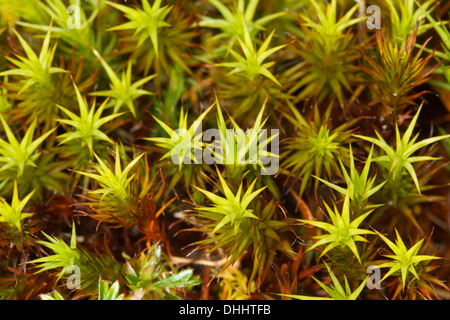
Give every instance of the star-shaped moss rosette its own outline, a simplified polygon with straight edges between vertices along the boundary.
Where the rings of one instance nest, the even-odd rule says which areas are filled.
[[[358,228],[364,220],[373,210],[367,212],[361,215],[354,220],[350,220],[350,199],[348,193],[345,198],[341,214],[335,206],[334,211],[324,202],[325,206],[332,223],[310,220],[299,220],[300,222],[314,226],[324,230],[327,234],[320,235],[313,237],[318,240],[307,250],[309,251],[321,246],[326,245],[324,249],[320,251],[320,258],[332,249],[337,247],[350,249],[350,250],[361,264],[361,261],[356,242],[369,242],[362,235],[376,234],[372,231]]]
[[[72,274],[76,273],[77,267],[81,275],[79,284],[81,290],[96,290],[100,274],[105,279],[110,281],[123,280],[122,273],[122,265],[117,263],[111,255],[95,255],[86,249],[77,246],[75,223],[73,223],[71,236],[69,245],[59,238],[54,236],[51,236],[43,232],[43,234],[47,240],[37,240],[39,244],[51,250],[53,254],[29,261],[28,264],[35,264],[38,269],[35,273],[38,274],[45,271],[56,272],[57,279],[66,278]]]
[[[46,122],[53,118],[55,109],[53,104],[49,103],[48,96],[57,94],[55,80],[52,76],[59,73],[68,73],[65,69],[54,67],[53,62],[57,45],[56,43],[52,46],[50,45],[51,37],[51,28],[49,28],[42,45],[39,55],[36,54],[31,47],[15,29],[14,31],[22,47],[25,52],[26,56],[16,54],[16,58],[6,57],[16,68],[0,72],[0,76],[16,77],[20,78],[18,89],[16,93],[18,97],[30,91],[36,93],[33,97],[36,99],[42,99],[42,103],[36,105],[30,101],[20,104],[20,110],[17,111],[17,115],[29,121],[36,118],[39,123]]]
[[[408,249],[396,229],[396,236],[397,238],[394,243],[381,233],[377,233],[389,247],[392,250],[393,254],[383,255],[392,260],[378,265],[379,268],[389,268],[389,270],[381,280],[383,281],[392,274],[400,274],[401,276],[402,287],[404,288],[407,282],[407,277],[410,275],[419,280],[419,277],[416,270],[417,265],[421,262],[437,259],[441,259],[440,257],[425,255],[417,255],[423,243],[424,239],[420,240]]]
[[[329,123],[332,107],[331,103],[322,118],[319,113],[319,108],[317,104],[314,105],[314,121],[308,122],[292,103],[287,102],[292,115],[286,112],[284,115],[289,122],[295,126],[296,136],[287,138],[286,143],[281,152],[280,159],[283,159],[280,168],[280,172],[296,180],[301,180],[301,184],[298,196],[302,196],[309,182],[312,175],[319,177],[331,179],[332,176],[341,174],[338,163],[338,158],[346,165],[349,160],[349,152],[346,146],[353,140],[351,127],[356,123],[357,119],[354,119],[334,128]],[[313,190],[317,190],[320,181],[316,179]]]
[[[269,14],[255,20],[256,11],[260,2],[259,0],[251,0],[247,1],[243,0],[239,0],[235,5],[230,8],[218,0],[209,0],[210,3],[219,11],[223,18],[212,18],[204,15],[198,25],[205,28],[221,29],[221,33],[213,36],[210,40],[215,41],[222,40],[228,40],[228,47],[233,47],[233,46],[238,38],[245,38],[244,33],[247,28],[251,38],[253,41],[259,31],[265,30],[264,26],[273,21],[286,14],[286,12],[279,12]],[[215,53],[219,54],[221,50],[219,47]]]
[[[3,181],[0,184],[0,190],[13,178],[20,178],[25,172],[25,170],[31,170],[36,167],[36,161],[40,155],[40,152],[37,152],[38,147],[57,129],[55,127],[41,136],[34,140],[33,139],[35,128],[36,130],[37,121],[35,120],[31,123],[21,141],[19,142],[11,130],[8,124],[0,114],[0,118],[8,140],[8,142],[0,138],[0,175]]]
[[[57,121],[72,128],[57,137],[60,141],[59,145],[63,146],[63,152],[66,156],[75,158],[75,166],[79,168],[84,166],[86,162],[92,159],[94,153],[104,155],[106,150],[105,146],[110,145],[114,145],[114,141],[100,128],[124,113],[115,113],[103,116],[108,100],[104,101],[97,109],[94,102],[90,109],[84,95],[83,97],[75,84],[73,85],[76,92],[79,110],[79,115],[69,110],[62,106],[57,105],[70,119],[57,119]]]
[[[203,189],[197,188],[207,199],[211,203],[194,207],[196,226],[189,230],[205,233],[207,238],[191,244],[197,246],[196,250],[205,249],[209,252],[214,252],[222,249],[227,256],[226,261],[220,268],[221,272],[238,260],[249,248],[253,247],[252,256],[254,263],[248,285],[257,277],[259,286],[275,256],[275,250],[281,250],[291,256],[290,248],[282,243],[281,234],[289,229],[289,221],[276,219],[277,205],[273,200],[266,204],[256,200],[266,187],[255,190],[256,179],[244,190],[243,183],[239,185],[237,191],[233,191],[228,183],[217,168],[217,173],[220,182],[218,186],[223,196],[214,193]]]
[[[231,68],[232,70],[226,75],[238,74],[250,81],[254,81],[257,76],[263,76],[269,79],[279,86],[283,87],[269,70],[275,63],[274,61],[264,63],[265,60],[273,54],[285,47],[287,45],[282,45],[271,48],[269,46],[275,32],[275,30],[273,30],[257,50],[245,24],[243,27],[244,33],[243,41],[239,36],[237,39],[241,49],[242,49],[243,55],[240,54],[231,48],[228,48],[230,55],[237,61],[231,62],[224,62],[215,65],[219,67]]]
[[[19,198],[17,184],[15,181],[14,187],[14,191],[12,200],[10,204],[3,199],[0,199],[0,223],[5,223],[16,228],[19,232],[23,232],[22,231],[23,220],[33,216],[33,213],[22,212],[33,195],[34,191],[30,193],[21,200]]]
[[[366,277],[364,281],[360,284],[356,290],[352,292],[347,278],[344,274],[344,288],[340,282],[330,268],[328,264],[324,263],[333,282],[330,286],[326,286],[325,284],[313,277],[313,278],[320,286],[330,297],[320,297],[300,295],[280,294],[283,296],[290,298],[301,300],[356,300],[359,296],[363,290],[369,278],[369,276]]]
[[[366,17],[352,18],[360,5],[356,4],[343,15],[338,14],[338,0],[332,0],[328,3],[320,1],[310,0],[313,10],[302,13],[298,19],[300,25],[299,38],[293,49],[302,61],[302,68],[298,71],[301,76],[289,89],[289,94],[296,94],[298,99],[315,99],[319,102],[337,99],[343,110],[347,105],[345,93],[353,91],[355,86],[363,79],[358,72],[356,65],[361,55],[356,49],[360,44],[352,29],[356,25],[366,19]]]
[[[350,168],[350,176],[345,167],[340,159],[339,160],[346,184],[348,188],[344,188],[318,177],[314,177],[331,188],[339,192],[344,196],[348,195],[350,199],[350,206],[352,211],[357,215],[361,214],[382,205],[378,204],[368,204],[369,198],[380,190],[387,181],[380,182],[377,186],[373,186],[376,180],[376,175],[369,179],[369,172],[372,161],[373,147],[371,149],[368,156],[361,174],[360,175],[355,166],[353,152],[350,144],[349,146]]]
[[[222,176],[219,171],[217,171],[225,197],[218,196],[209,191],[197,188],[201,192],[213,203],[213,206],[200,206],[195,209],[201,214],[199,215],[208,214],[208,213],[212,215],[210,218],[214,217],[215,220],[220,217],[217,221],[218,222],[210,234],[214,235],[226,225],[231,225],[234,235],[236,235],[242,222],[247,219],[260,219],[253,214],[251,209],[248,208],[251,201],[266,188],[263,188],[253,191],[256,180],[252,183],[248,189],[243,194],[242,186],[241,184],[236,194],[234,194]]]
[[[251,171],[256,172],[259,168],[259,172],[266,175],[270,174],[264,163],[269,159],[277,158],[280,156],[275,152],[268,151],[268,147],[274,139],[278,137],[278,133],[268,136],[268,130],[263,128],[269,118],[263,118],[264,112],[266,108],[266,104],[264,104],[258,114],[252,127],[244,131],[230,115],[228,118],[232,125],[232,129],[228,129],[218,98],[216,97],[218,135],[213,142],[205,146],[205,151],[209,152],[215,163],[224,165],[229,168],[225,174],[241,180]]]
[[[123,72],[121,80],[116,74],[116,73],[100,55],[95,49],[94,51],[95,55],[97,56],[105,70],[111,82],[110,86],[110,90],[99,91],[91,93],[91,95],[108,97],[112,98],[112,104],[114,108],[113,113],[117,114],[123,106],[127,107],[134,117],[137,116],[135,100],[144,95],[153,95],[153,93],[139,88],[155,77],[155,75],[145,77],[131,84],[132,76],[132,66],[131,59],[128,63],[126,71]]]
[[[355,135],[355,137],[368,141],[374,144],[384,151],[385,154],[376,157],[372,160],[378,163],[388,171],[388,180],[387,185],[391,185],[394,190],[400,186],[400,182],[404,173],[407,172],[413,181],[418,193],[421,194],[420,185],[413,164],[417,162],[436,160],[439,158],[428,156],[413,156],[414,153],[425,146],[432,144],[441,140],[450,138],[450,134],[433,137],[418,141],[419,133],[418,133],[413,137],[412,135],[422,108],[422,106],[417,112],[411,121],[408,127],[402,137],[397,124],[396,125],[396,142],[395,147],[385,141],[378,131],[376,131],[377,138],[373,138],[359,135]],[[397,199],[395,191],[393,195],[395,203]]]
[[[98,164],[93,165],[97,173],[81,171],[76,172],[98,183],[98,187],[94,190],[90,190],[86,196],[88,200],[87,204],[94,208],[94,213],[92,217],[108,223],[122,223],[127,224],[134,221],[133,211],[135,210],[135,202],[139,202],[138,196],[144,197],[149,190],[148,185],[142,185],[142,191],[139,195],[135,195],[132,189],[134,179],[137,173],[133,171],[144,154],[140,154],[130,162],[122,170],[122,159],[120,155],[118,145],[116,145],[116,153],[113,168],[98,156],[94,154]]]
[[[53,38],[58,40],[59,44],[57,50],[58,56],[63,55],[70,56],[74,51],[78,57],[83,57],[89,68],[95,67],[95,56],[92,54],[91,47],[98,45],[99,41],[108,38],[103,48],[107,53],[114,48],[115,40],[111,34],[105,33],[106,28],[102,23],[96,24],[96,20],[105,8],[104,1],[78,0],[72,0],[68,2],[61,0],[27,0],[21,1],[20,6],[10,1],[0,0],[0,7],[21,18],[14,22],[18,25],[34,32],[48,32],[51,27]],[[117,19],[102,16],[104,24],[115,23]]]
[[[168,5],[161,7],[161,0],[155,0],[151,6],[148,0],[142,0],[142,8],[132,8],[129,6],[108,2],[108,4],[123,12],[129,21],[121,25],[110,28],[109,31],[122,30],[134,30],[134,36],[138,38],[137,46],[140,47],[145,41],[150,40],[154,51],[158,58],[159,52],[159,38],[163,28],[171,27],[165,20],[172,8],[173,7]]]
[[[34,85],[46,85],[47,82],[50,75],[56,73],[64,73],[68,71],[60,68],[52,67],[52,64],[56,48],[56,43],[50,48],[51,30],[50,28],[45,38],[39,55],[37,55],[26,41],[22,37],[18,32],[14,30],[27,56],[26,58],[19,55],[16,55],[18,59],[10,58],[7,59],[19,68],[5,71],[0,73],[0,76],[20,76],[24,77],[23,81],[23,86],[18,94],[22,93]]]
[[[213,106],[210,106],[188,127],[188,114],[187,110],[186,113],[181,109],[179,121],[177,129],[173,129],[168,125],[153,115],[155,120],[169,136],[168,138],[159,137],[143,138],[146,140],[154,142],[157,146],[163,150],[168,150],[159,160],[172,159],[178,166],[180,172],[184,163],[198,163],[200,161],[196,155],[196,151],[202,151],[203,149],[202,136],[203,132],[198,132],[201,123]]]

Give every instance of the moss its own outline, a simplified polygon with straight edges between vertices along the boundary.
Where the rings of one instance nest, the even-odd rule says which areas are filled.
[[[448,30],[446,7],[434,1],[394,0],[373,2],[381,8],[380,30],[369,28],[363,1],[338,0],[320,1],[264,0],[139,1],[23,0],[18,7],[14,1],[0,0],[0,119],[0,299],[78,299],[330,299],[448,299],[446,281],[450,280],[450,268],[443,263],[449,252],[450,239],[447,194],[449,177],[448,156],[450,98]],[[379,270],[381,282],[374,286],[369,270]]]

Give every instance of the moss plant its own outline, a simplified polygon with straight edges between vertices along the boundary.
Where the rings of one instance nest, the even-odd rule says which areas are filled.
[[[414,276],[417,280],[419,277],[415,268],[415,266],[421,262],[434,259],[439,259],[439,257],[423,255],[418,255],[419,250],[422,244],[424,239],[422,239],[415,244],[409,249],[407,249],[397,230],[396,229],[396,233],[397,239],[395,244],[383,235],[381,233],[380,236],[395,254],[391,255],[384,255],[393,260],[382,264],[378,266],[381,268],[390,268],[383,278],[382,281],[388,277],[392,274],[399,273],[401,274],[401,282],[403,287],[406,285],[407,276]]]
[[[314,98],[321,102],[326,98],[330,99],[337,98],[340,104],[344,109],[345,101],[345,92],[352,90],[356,83],[360,82],[361,76],[356,70],[355,65],[360,56],[357,50],[358,46],[354,32],[348,31],[351,27],[365,19],[364,17],[358,18],[353,18],[359,4],[354,5],[342,18],[338,16],[336,0],[332,0],[329,4],[321,4],[316,1],[311,1],[314,10],[308,11],[300,15],[299,22],[301,29],[301,37],[294,48],[295,52],[304,63],[303,70],[301,70],[301,78],[290,88],[290,92],[298,92],[298,99]]]
[[[391,33],[391,37],[398,42],[402,41],[407,34],[419,24],[419,33],[424,33],[426,30],[431,28],[430,24],[424,23],[425,17],[427,13],[433,11],[433,1],[425,1],[421,4],[414,0],[401,0],[397,1],[389,0],[386,3],[390,11]]]
[[[414,51],[418,29],[414,29],[411,35],[406,36],[399,46],[395,41],[388,42],[378,31],[376,34],[379,52],[377,61],[367,55],[363,54],[369,66],[360,66],[360,68],[370,76],[369,86],[374,95],[371,104],[381,103],[387,109],[382,113],[388,116],[393,113],[396,119],[399,110],[414,104],[414,100],[423,95],[426,92],[414,92],[413,89],[430,80],[430,76],[437,66],[431,67],[427,67],[434,54],[430,53],[424,58],[422,54],[427,43],[426,41],[414,55]]]
[[[284,44],[272,47],[271,45],[276,29],[271,32],[264,41],[258,41],[258,39],[252,39],[251,34],[246,24],[242,23],[240,32],[241,36],[236,36],[237,42],[234,47],[227,47],[228,57],[223,58],[223,61],[214,65],[218,68],[217,75],[220,78],[224,78],[219,83],[219,94],[235,102],[238,106],[234,108],[236,116],[248,112],[253,113],[252,106],[259,103],[266,103],[268,99],[277,101],[282,98],[285,90],[273,72],[276,61],[265,61],[279,53],[287,46]],[[239,90],[235,90],[237,82],[241,84]]]
[[[133,7],[126,5],[109,2],[109,5],[122,12],[128,22],[109,28],[108,31],[115,32],[125,31],[125,35],[119,39],[125,45],[119,52],[126,54],[132,53],[133,57],[137,59],[139,68],[146,76],[152,69],[159,77],[163,74],[170,75],[170,66],[177,64],[186,72],[192,75],[191,64],[195,64],[195,60],[190,54],[188,50],[196,46],[193,42],[198,33],[194,28],[195,17],[185,12],[182,2],[178,2],[174,5],[170,5],[165,1],[158,0],[151,2],[144,0],[141,7],[137,6]]]
[[[277,12],[255,19],[256,10],[260,2],[259,0],[249,0],[251,1],[240,0],[234,7],[229,8],[219,1],[215,0],[208,0],[217,10],[223,16],[220,18],[214,18],[206,16],[202,16],[202,20],[199,22],[199,26],[214,29],[220,29],[221,32],[215,35],[209,41],[219,44],[219,40],[226,41],[229,48],[232,48],[238,38],[245,39],[245,32],[248,31],[248,35],[251,39],[255,39],[258,32],[265,29],[265,25],[284,15],[286,12]],[[224,48],[223,46],[218,46],[219,48],[213,53],[218,56]]]
[[[372,142],[384,151],[385,155],[380,155],[373,160],[382,166],[387,169],[388,175],[387,185],[392,192],[392,198],[395,204],[398,198],[398,194],[402,185],[401,181],[406,174],[411,178],[419,194],[421,193],[419,182],[413,164],[418,162],[434,160],[437,158],[429,156],[412,156],[417,151],[426,146],[444,139],[450,138],[450,135],[443,135],[429,138],[417,141],[419,134],[412,136],[413,131],[421,110],[420,108],[413,118],[403,136],[401,136],[397,125],[396,128],[396,142],[395,149],[390,145],[376,131],[378,139],[357,135],[356,137]]]
[[[321,235],[314,237],[319,240],[307,250],[311,250],[322,245],[326,245],[324,249],[321,251],[320,256],[324,255],[329,251],[336,247],[345,247],[352,252],[359,262],[361,261],[356,242],[359,241],[369,241],[361,235],[370,234],[374,233],[371,231],[358,228],[363,221],[371,212],[371,210],[361,215],[357,218],[351,221],[350,214],[350,199],[348,195],[346,195],[341,213],[338,212],[336,206],[333,212],[325,202],[325,206],[330,217],[332,223],[306,220],[302,220],[300,221],[322,229],[328,232],[328,234]]]
[[[0,0],[0,300],[184,300],[183,305],[194,306],[193,300],[391,300],[448,299],[450,237],[448,207],[450,119],[449,25],[448,4],[444,1],[422,0],[311,0],[137,0],[117,1],[81,0]],[[163,317],[182,310],[161,305]]]
[[[283,160],[282,167],[282,173],[292,177],[296,180],[301,178],[301,185],[299,194],[301,197],[313,174],[319,177],[323,174],[329,178],[334,174],[340,174],[338,167],[338,161],[348,162],[348,154],[347,145],[352,139],[352,133],[351,126],[356,122],[356,118],[335,128],[329,127],[329,122],[332,105],[329,105],[325,113],[321,119],[318,105],[314,104],[314,121],[308,122],[296,108],[289,104],[293,116],[286,114],[286,118],[293,124],[297,132],[297,136],[287,139],[284,151],[281,155]],[[315,181],[315,190],[318,186],[318,181]]]
[[[0,204],[0,222],[16,228],[20,232],[22,232],[22,228],[23,220],[32,216],[34,213],[26,213],[22,212],[27,203],[33,195],[34,191],[27,195],[24,199],[20,200],[18,196],[17,182],[14,185],[14,192],[12,201],[10,206],[4,199]]]
[[[370,178],[368,176],[372,159],[373,148],[371,148],[362,172],[360,175],[355,166],[352,148],[351,145],[349,149],[350,163],[350,176],[347,172],[341,160],[340,162],[347,186],[347,188],[343,188],[335,184],[329,182],[316,176],[317,179],[340,193],[344,196],[348,196],[351,201],[352,210],[355,215],[360,215],[369,210],[381,205],[383,204],[375,204],[369,205],[368,202],[369,198],[383,187],[386,181],[384,181],[377,185],[373,186],[376,179],[376,175]]]
[[[39,55],[36,54],[30,46],[16,30],[16,34],[27,57],[17,56],[18,59],[8,57],[8,60],[17,67],[1,72],[0,76],[16,76],[20,77],[20,89],[15,93],[19,96],[22,94],[29,94],[28,98],[19,105],[21,110],[18,114],[20,117],[24,117],[28,120],[36,118],[40,123],[49,121],[49,126],[54,125],[53,119],[56,111],[53,101],[57,95],[55,74],[68,72],[65,69],[54,67],[53,62],[56,48],[56,44],[50,47],[51,33],[51,27],[47,33]],[[35,102],[34,99],[38,99],[38,103]]]
[[[41,155],[41,153],[37,151],[40,146],[55,130],[55,128],[47,132],[38,138],[37,139],[33,139],[34,132],[37,124],[36,120],[29,126],[21,141],[19,142],[4,119],[0,116],[8,141],[0,140],[0,165],[0,175],[2,178],[2,182],[0,183],[0,187],[6,194],[12,183],[13,180],[18,180],[24,190],[25,189],[30,187],[29,181],[31,174],[38,172],[39,168],[37,166],[36,161]],[[26,172],[28,175],[27,179],[22,179],[22,178]],[[45,176],[45,172],[39,172]]]
[[[303,300],[356,300],[360,294],[366,284],[368,276],[353,293],[351,290],[347,278],[344,276],[345,287],[343,287],[328,265],[325,263],[327,269],[333,282],[333,283],[329,288],[324,284],[318,280],[314,278],[314,279],[320,286],[330,297],[316,297],[300,295],[282,295],[291,298]]]
[[[120,113],[115,113],[106,116],[102,116],[108,100],[103,103],[96,110],[95,101],[89,110],[86,98],[82,96],[75,84],[74,84],[79,107],[78,115],[61,106],[57,105],[58,107],[69,119],[58,119],[57,121],[74,130],[67,129],[67,131],[57,137],[59,143],[62,147],[64,156],[73,158],[75,168],[83,168],[88,160],[92,160],[94,152],[104,155],[106,146],[114,144],[113,140],[101,130],[101,127],[121,115]]]

